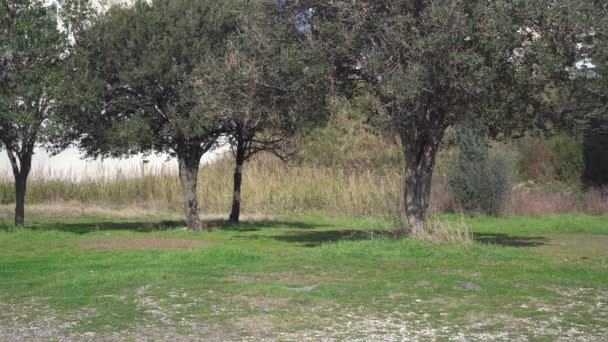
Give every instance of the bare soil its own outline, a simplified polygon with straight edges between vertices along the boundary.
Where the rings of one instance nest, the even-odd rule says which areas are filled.
[[[608,251],[608,236],[604,235],[585,235],[563,234],[552,238],[538,249],[548,257],[562,261],[570,261],[579,260],[585,262],[589,262],[589,260],[600,260],[606,257],[606,251]]]
[[[81,242],[80,247],[84,249],[101,250],[118,250],[141,249],[183,248],[196,248],[209,245],[209,242],[202,240],[172,239],[167,238],[145,237],[111,237],[109,238],[99,238],[91,239]]]

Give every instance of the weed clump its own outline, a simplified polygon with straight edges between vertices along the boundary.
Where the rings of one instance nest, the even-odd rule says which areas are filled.
[[[401,215],[393,215],[391,222],[391,227],[385,231],[387,232],[386,236],[399,239],[409,238],[424,241],[440,242],[460,244],[468,244],[474,241],[472,231],[462,216],[459,221],[450,220],[450,222],[446,222],[436,218],[431,218],[427,221],[425,230],[414,234],[410,228],[409,222],[405,216]]]
[[[459,127],[455,130],[454,140],[458,151],[447,160],[447,181],[449,189],[453,193],[459,207],[465,212],[471,214],[497,215],[501,212],[504,202],[511,190],[515,173],[513,160],[506,151],[497,146],[491,147],[485,128],[471,124]]]

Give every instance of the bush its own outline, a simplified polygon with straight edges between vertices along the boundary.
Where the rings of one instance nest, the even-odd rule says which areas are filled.
[[[364,105],[355,101],[342,98],[332,98],[329,102],[330,117],[326,125],[315,129],[304,138],[302,149],[295,163],[311,165],[315,166],[336,168],[348,171],[374,170],[399,168],[403,168],[403,159],[401,150],[395,140],[375,129],[366,120]]]
[[[448,168],[447,179],[449,188],[454,195],[456,201],[463,211],[472,214],[498,215],[501,211],[506,198],[511,190],[514,172],[514,164],[509,152],[499,146],[492,147],[483,128],[469,125],[457,128],[455,135],[455,142],[458,149],[448,160]]]
[[[545,183],[558,181],[570,184],[575,184],[579,183],[584,168],[583,147],[582,137],[563,134],[558,134],[548,138],[528,136],[517,142],[518,158],[518,167],[519,175],[525,180],[531,180],[538,183]]]
[[[580,136],[572,136],[560,135],[552,138],[552,146],[556,156],[557,173],[560,181],[571,183],[576,183],[580,181],[584,168],[584,156],[583,141]]]

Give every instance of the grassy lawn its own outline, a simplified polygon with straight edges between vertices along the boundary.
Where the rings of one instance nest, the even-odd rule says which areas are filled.
[[[480,218],[466,219],[475,234],[476,242],[468,246],[415,241],[396,241],[361,233],[383,226],[380,221],[367,218],[332,217],[319,214],[246,222],[237,226],[219,222],[214,233],[191,233],[182,229],[184,223],[169,216],[133,218],[102,215],[94,217],[46,218],[33,216],[27,229],[11,231],[8,219],[0,219],[0,339],[118,339],[123,339],[288,340],[329,340],[477,339],[604,340],[608,335],[608,216],[567,215],[547,217]],[[461,220],[452,216],[443,216],[442,221]]]

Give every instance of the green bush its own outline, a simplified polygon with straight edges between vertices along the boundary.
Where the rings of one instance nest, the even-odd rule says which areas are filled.
[[[458,150],[447,159],[447,179],[449,188],[461,209],[470,214],[498,215],[502,209],[504,201],[510,192],[514,176],[514,166],[513,159],[508,151],[502,146],[496,146],[492,147],[484,129],[470,125],[457,128],[455,135],[455,143]]]
[[[519,174],[523,180],[531,180],[538,183],[548,183],[558,181],[570,184],[576,184],[580,181],[584,168],[583,142],[582,137],[561,133],[548,138],[533,136],[527,136],[517,141],[518,162],[517,162]]]
[[[296,161],[310,165],[347,170],[391,169],[395,167],[402,168],[403,164],[402,153],[396,141],[389,136],[382,134],[366,121],[364,104],[359,103],[355,100],[349,100],[342,98],[332,98],[329,102],[330,116],[326,125],[315,129],[304,138],[302,149]]]
[[[581,178],[584,168],[584,155],[583,142],[581,137],[577,136],[574,137],[565,135],[559,135],[551,139],[553,150],[555,154],[555,163],[559,179],[558,180],[571,183],[578,182]]]

